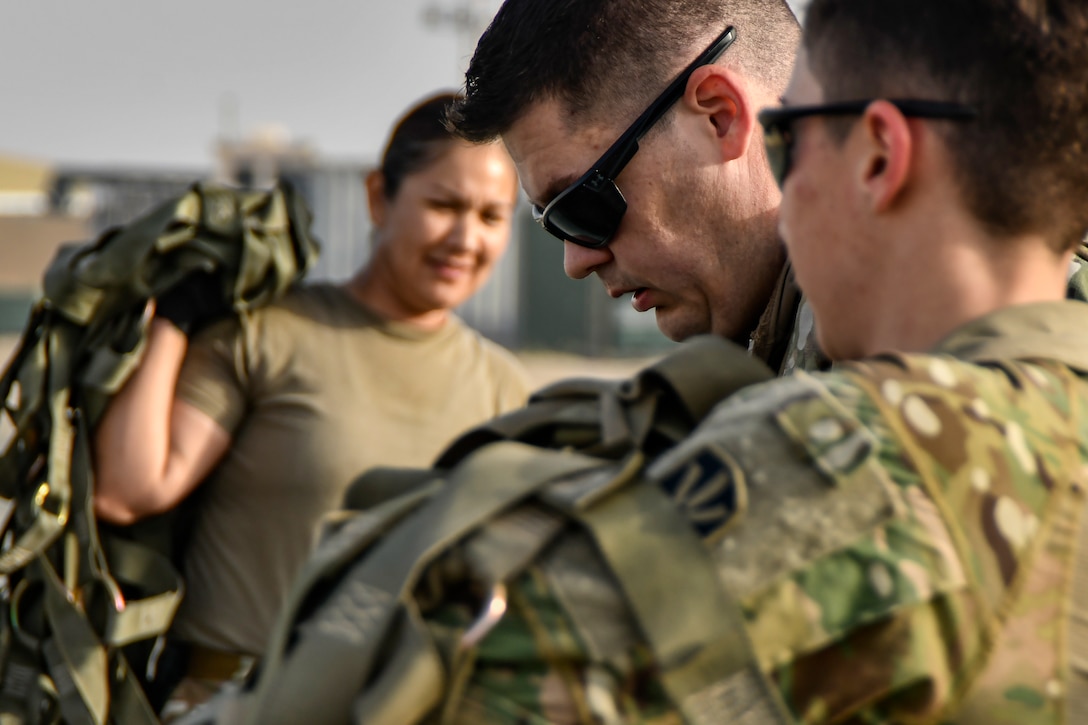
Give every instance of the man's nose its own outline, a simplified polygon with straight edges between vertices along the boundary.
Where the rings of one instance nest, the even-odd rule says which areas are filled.
[[[569,241],[564,241],[564,270],[568,277],[575,279],[582,279],[590,275],[598,268],[612,260],[612,254],[607,246],[600,248],[588,248]]]

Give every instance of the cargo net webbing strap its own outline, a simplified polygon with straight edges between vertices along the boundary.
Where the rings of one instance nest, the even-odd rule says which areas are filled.
[[[92,429],[104,408],[138,364],[149,325],[146,303],[198,271],[215,273],[230,307],[240,312],[272,302],[299,280],[317,257],[317,243],[309,234],[310,215],[299,195],[286,184],[269,191],[243,191],[201,184],[123,227],[106,232],[96,242],[63,247],[45,272],[43,297],[36,304],[17,348],[0,381],[0,492],[8,513],[0,519],[0,574],[8,578],[0,599],[10,616],[0,618],[0,650],[0,713],[27,722],[49,722],[41,713],[55,710],[64,721],[97,725],[109,722],[156,722],[119,648],[129,643],[161,635],[169,627],[183,590],[180,577],[168,558],[135,541],[100,532],[93,513],[93,474],[90,452]],[[21,687],[27,667],[37,672],[33,688]]]

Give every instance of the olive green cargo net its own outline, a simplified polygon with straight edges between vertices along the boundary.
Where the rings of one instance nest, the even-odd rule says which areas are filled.
[[[317,244],[309,235],[310,214],[295,191],[284,184],[271,191],[241,191],[197,183],[186,193],[123,227],[106,232],[95,243],[64,246],[45,272],[43,295],[32,310],[26,330],[2,378],[4,446],[0,462],[0,609],[0,724],[65,722],[80,725],[157,722],[120,649],[125,645],[161,635],[168,628],[182,594],[182,582],[167,556],[149,546],[99,529],[92,510],[93,480],[89,438],[105,405],[139,362],[149,325],[148,303],[196,272],[210,273],[221,282],[224,297],[238,313],[270,302],[301,277],[316,258]]]
[[[429,470],[378,469],[365,474],[350,488],[345,504],[362,510],[342,512],[330,520],[328,535],[306,565],[280,615],[258,674],[181,721],[186,725],[220,724],[399,725],[415,722],[446,722],[455,716],[460,691],[471,674],[474,647],[484,635],[491,605],[505,596],[505,587],[562,532],[576,526],[590,534],[660,665],[660,681],[688,724],[699,725],[721,722],[780,724],[790,722],[778,695],[755,661],[738,606],[723,590],[709,552],[693,526],[663,489],[642,477],[645,465],[688,435],[716,404],[738,389],[773,377],[769,369],[736,346],[713,336],[695,340],[626,381],[569,380],[536,393],[529,405],[464,434]],[[480,603],[484,616],[455,643],[437,640],[423,621],[421,598],[429,566],[455,545],[471,563],[472,575],[492,591],[492,601]],[[715,707],[725,682],[735,696],[723,711]]]

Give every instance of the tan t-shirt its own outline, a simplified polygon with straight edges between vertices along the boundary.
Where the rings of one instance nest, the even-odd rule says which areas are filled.
[[[440,331],[428,332],[379,318],[335,285],[300,286],[280,302],[237,321],[219,324],[194,340],[181,373],[176,394],[216,420],[234,438],[227,454],[201,488],[199,512],[185,560],[188,591],[175,623],[175,634],[185,641],[238,653],[261,654],[276,614],[300,568],[312,550],[316,524],[324,514],[338,507],[348,484],[373,465],[427,467],[450,441],[473,425],[525,403],[529,389],[526,376],[514,357],[453,318]]]

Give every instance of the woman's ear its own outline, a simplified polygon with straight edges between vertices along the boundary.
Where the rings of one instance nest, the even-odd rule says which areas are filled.
[[[378,168],[367,174],[364,180],[367,196],[370,217],[373,227],[378,228],[383,227],[387,215],[388,199],[385,192],[385,183],[384,176]]]
[[[861,118],[862,137],[860,141],[861,155],[857,166],[860,181],[869,197],[873,212],[884,212],[891,208],[900,197],[907,184],[912,171],[913,141],[908,121],[896,107],[887,101],[879,100],[869,105]]]
[[[759,109],[753,108],[745,83],[737,74],[725,67],[709,65],[701,67],[694,72],[689,80],[683,101],[687,108],[703,116],[709,130],[713,133],[724,162],[741,158],[747,153],[756,121],[755,113]]]

